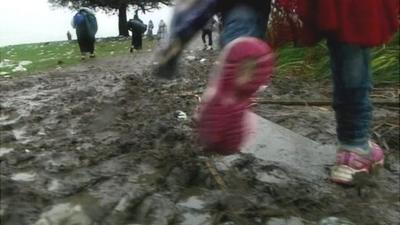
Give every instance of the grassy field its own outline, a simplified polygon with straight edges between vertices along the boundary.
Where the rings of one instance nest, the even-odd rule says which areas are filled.
[[[80,57],[80,53],[78,45],[76,41],[65,41],[63,42],[54,42],[18,45],[2,47],[0,49],[0,76],[6,76],[21,75],[53,68],[69,66],[81,62]],[[129,54],[130,42],[130,38],[107,38],[103,39],[98,39],[96,45],[96,57],[104,57],[118,55]],[[143,49],[146,50],[153,47],[154,42],[144,41],[144,45]]]
[[[34,44],[29,44],[1,47],[0,50],[0,75],[6,76],[21,75],[53,68],[62,67],[79,63],[80,59],[79,49],[75,40],[71,42],[54,42]],[[277,75],[290,75],[303,76],[307,78],[325,79],[329,78],[330,72],[328,50],[324,43],[311,48],[296,48],[288,46],[280,49],[278,53],[279,57],[277,69]],[[372,49],[372,66],[374,77],[375,84],[399,84],[399,73],[400,47],[399,43],[400,37],[398,32],[392,42],[384,46]],[[96,46],[97,57],[104,57],[116,55],[128,54],[130,45],[130,38],[107,38],[98,40]],[[144,50],[154,47],[154,42],[144,41]]]

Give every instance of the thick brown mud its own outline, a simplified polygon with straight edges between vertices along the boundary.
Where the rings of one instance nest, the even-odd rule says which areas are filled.
[[[181,76],[173,81],[164,81],[153,78],[150,73],[151,53],[146,53],[109,59],[97,59],[68,69],[52,71],[14,79],[0,78],[0,129],[1,133],[0,164],[1,168],[0,177],[1,187],[0,214],[1,224],[16,225],[117,225],[149,224],[160,225],[193,225],[220,224],[229,225],[266,224],[270,225],[287,224],[299,225],[316,224],[323,218],[332,217],[343,218],[360,225],[391,225],[400,222],[399,182],[400,168],[398,153],[398,112],[390,108],[379,108],[375,114],[376,132],[382,142],[386,142],[388,159],[380,174],[362,187],[341,187],[324,180],[317,184],[288,164],[261,161],[250,154],[242,154],[227,165],[202,153],[196,141],[191,118],[198,101],[197,96],[204,90],[210,69],[216,60],[215,53],[188,50],[182,60]],[[255,110],[261,115],[319,143],[333,145],[335,138],[333,111],[328,107],[292,107],[277,105],[259,105]],[[282,77],[262,95],[266,98],[291,97],[305,98],[320,95],[328,96],[326,84],[316,84],[319,88],[304,82],[288,82]],[[331,164],[320,164],[323,168],[318,176],[326,177]],[[381,126],[382,120],[388,120]],[[317,156],[314,161],[318,165]]]

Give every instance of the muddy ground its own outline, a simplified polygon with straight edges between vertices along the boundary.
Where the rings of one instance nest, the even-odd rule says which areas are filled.
[[[217,172],[227,186],[223,189],[216,180],[215,175],[206,165],[207,158],[196,143],[191,117],[198,100],[196,96],[204,90],[210,68],[215,62],[215,52],[190,51],[185,53],[181,72],[183,76],[173,81],[156,80],[150,75],[151,53],[141,53],[137,55],[94,60],[71,68],[52,71],[14,79],[0,78],[1,102],[0,127],[1,131],[0,172],[1,189],[0,212],[1,225],[131,225],[135,224],[178,225],[222,224],[226,225],[269,224],[316,224],[320,219],[332,216],[347,219],[358,225],[394,225],[400,222],[399,179],[400,172],[398,139],[399,133],[398,108],[380,106],[374,113],[374,131],[378,142],[384,146],[388,160],[380,175],[364,187],[341,187],[327,181],[317,185],[296,178],[283,184],[264,182],[256,178],[256,171],[261,169],[270,170],[274,165],[262,165],[251,155],[244,156],[233,163],[231,169]],[[260,104],[254,108],[258,114],[292,130],[323,144],[335,144],[335,131],[333,113],[329,106],[293,106]],[[301,77],[289,76],[275,79],[275,83],[261,95],[261,99],[306,100],[330,98],[329,83],[305,81]],[[398,100],[398,86],[378,89],[374,92],[376,98]],[[185,112],[188,118],[182,118],[177,110]],[[289,172],[292,168],[279,168]]]

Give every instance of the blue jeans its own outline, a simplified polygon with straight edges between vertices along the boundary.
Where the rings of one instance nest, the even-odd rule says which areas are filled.
[[[370,137],[369,133],[372,117],[372,105],[370,101],[369,96],[372,87],[370,63],[370,56],[368,48],[364,48],[356,45],[342,43],[334,40],[328,40],[328,45],[330,53],[331,63],[331,67],[333,75],[334,88],[333,105],[336,115],[338,140],[341,145],[359,147],[369,151],[368,142]]]
[[[369,132],[372,116],[372,106],[368,96],[372,87],[369,50],[355,45],[347,44],[332,40],[328,40],[328,46],[330,51],[331,65],[333,76],[334,87],[333,106],[336,114],[337,126],[337,133],[339,144],[353,148],[359,147],[368,151]],[[221,35],[221,45],[224,46],[235,39],[241,37],[248,37],[265,38],[265,32],[266,24],[265,20],[253,9],[244,5],[240,5],[227,12],[224,21],[224,29]]]
[[[264,39],[266,35],[265,30],[267,26],[267,20],[260,15],[256,10],[250,7],[243,4],[235,7],[224,15],[223,22],[224,20],[223,29],[220,39],[221,45],[223,47],[232,41],[240,37],[254,37]]]

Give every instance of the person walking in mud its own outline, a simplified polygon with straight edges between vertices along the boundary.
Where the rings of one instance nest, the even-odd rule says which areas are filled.
[[[204,47],[203,50],[213,50],[213,31],[214,25],[216,22],[217,21],[213,18],[211,18],[202,29],[202,39]],[[206,36],[208,39],[208,43],[207,45]]]
[[[160,20],[157,33],[157,38],[160,44],[163,40],[165,40],[167,36],[167,27],[166,23],[162,20]]]
[[[72,23],[72,28],[76,29],[76,33],[81,54],[81,60],[85,60],[87,54],[90,54],[90,58],[95,58],[95,36],[97,32],[98,28],[97,21],[95,15],[93,11],[87,8],[80,8],[73,18]]]
[[[148,28],[146,29],[148,29],[147,36],[149,39],[149,40],[153,40],[153,33],[154,25],[151,19],[148,24]]]
[[[369,173],[377,166],[382,166],[384,161],[384,153],[381,147],[369,139],[372,116],[372,106],[369,96],[372,86],[372,74],[369,48],[383,44],[389,41],[398,28],[397,14],[399,9],[399,2],[395,0],[382,0],[355,2],[349,3],[344,0],[334,1],[319,0],[312,3],[302,0],[298,1],[290,0],[279,0],[278,3],[287,13],[300,12],[289,17],[294,20],[298,19],[302,21],[293,23],[298,25],[301,32],[297,32],[296,42],[305,45],[314,45],[323,38],[327,40],[331,63],[331,68],[333,76],[333,107],[336,113],[338,148],[336,157],[336,164],[331,171],[331,180],[338,183],[347,184],[354,183],[354,176],[361,173]]]
[[[376,166],[383,164],[384,156],[383,149],[370,140],[369,128],[371,123],[372,109],[369,94],[372,87],[369,48],[386,42],[398,29],[397,13],[399,8],[397,0],[381,0],[355,1],[350,3],[346,0],[314,0],[277,0],[274,5],[281,7],[286,11],[290,19],[296,19],[303,32],[297,32],[304,44],[314,44],[322,38],[328,39],[334,86],[333,107],[336,113],[338,145],[336,165],[332,168],[330,178],[333,182],[352,185],[357,174],[370,172]],[[186,45],[214,14],[221,13],[223,22],[223,30],[221,34],[221,43],[223,48],[220,58],[220,64],[211,78],[198,110],[198,127],[199,139],[207,151],[225,155],[239,152],[246,138],[248,124],[248,109],[252,98],[259,88],[270,81],[274,59],[272,49],[264,42],[270,6],[270,1],[259,0],[247,1],[242,0],[230,1],[219,0],[201,1],[191,1],[190,5],[177,4],[172,22],[170,43],[158,56],[158,65],[154,71],[157,76],[165,78],[172,78],[180,55]]]
[[[72,36],[70,32],[71,31],[67,31],[67,40],[70,41],[72,40]]]
[[[143,35],[145,32],[147,28],[147,27],[139,17],[138,15],[138,11],[136,11],[133,19],[129,20],[128,23],[128,27],[129,29],[132,33],[132,39],[130,51],[132,53],[134,49],[136,50],[140,50],[142,49]]]

